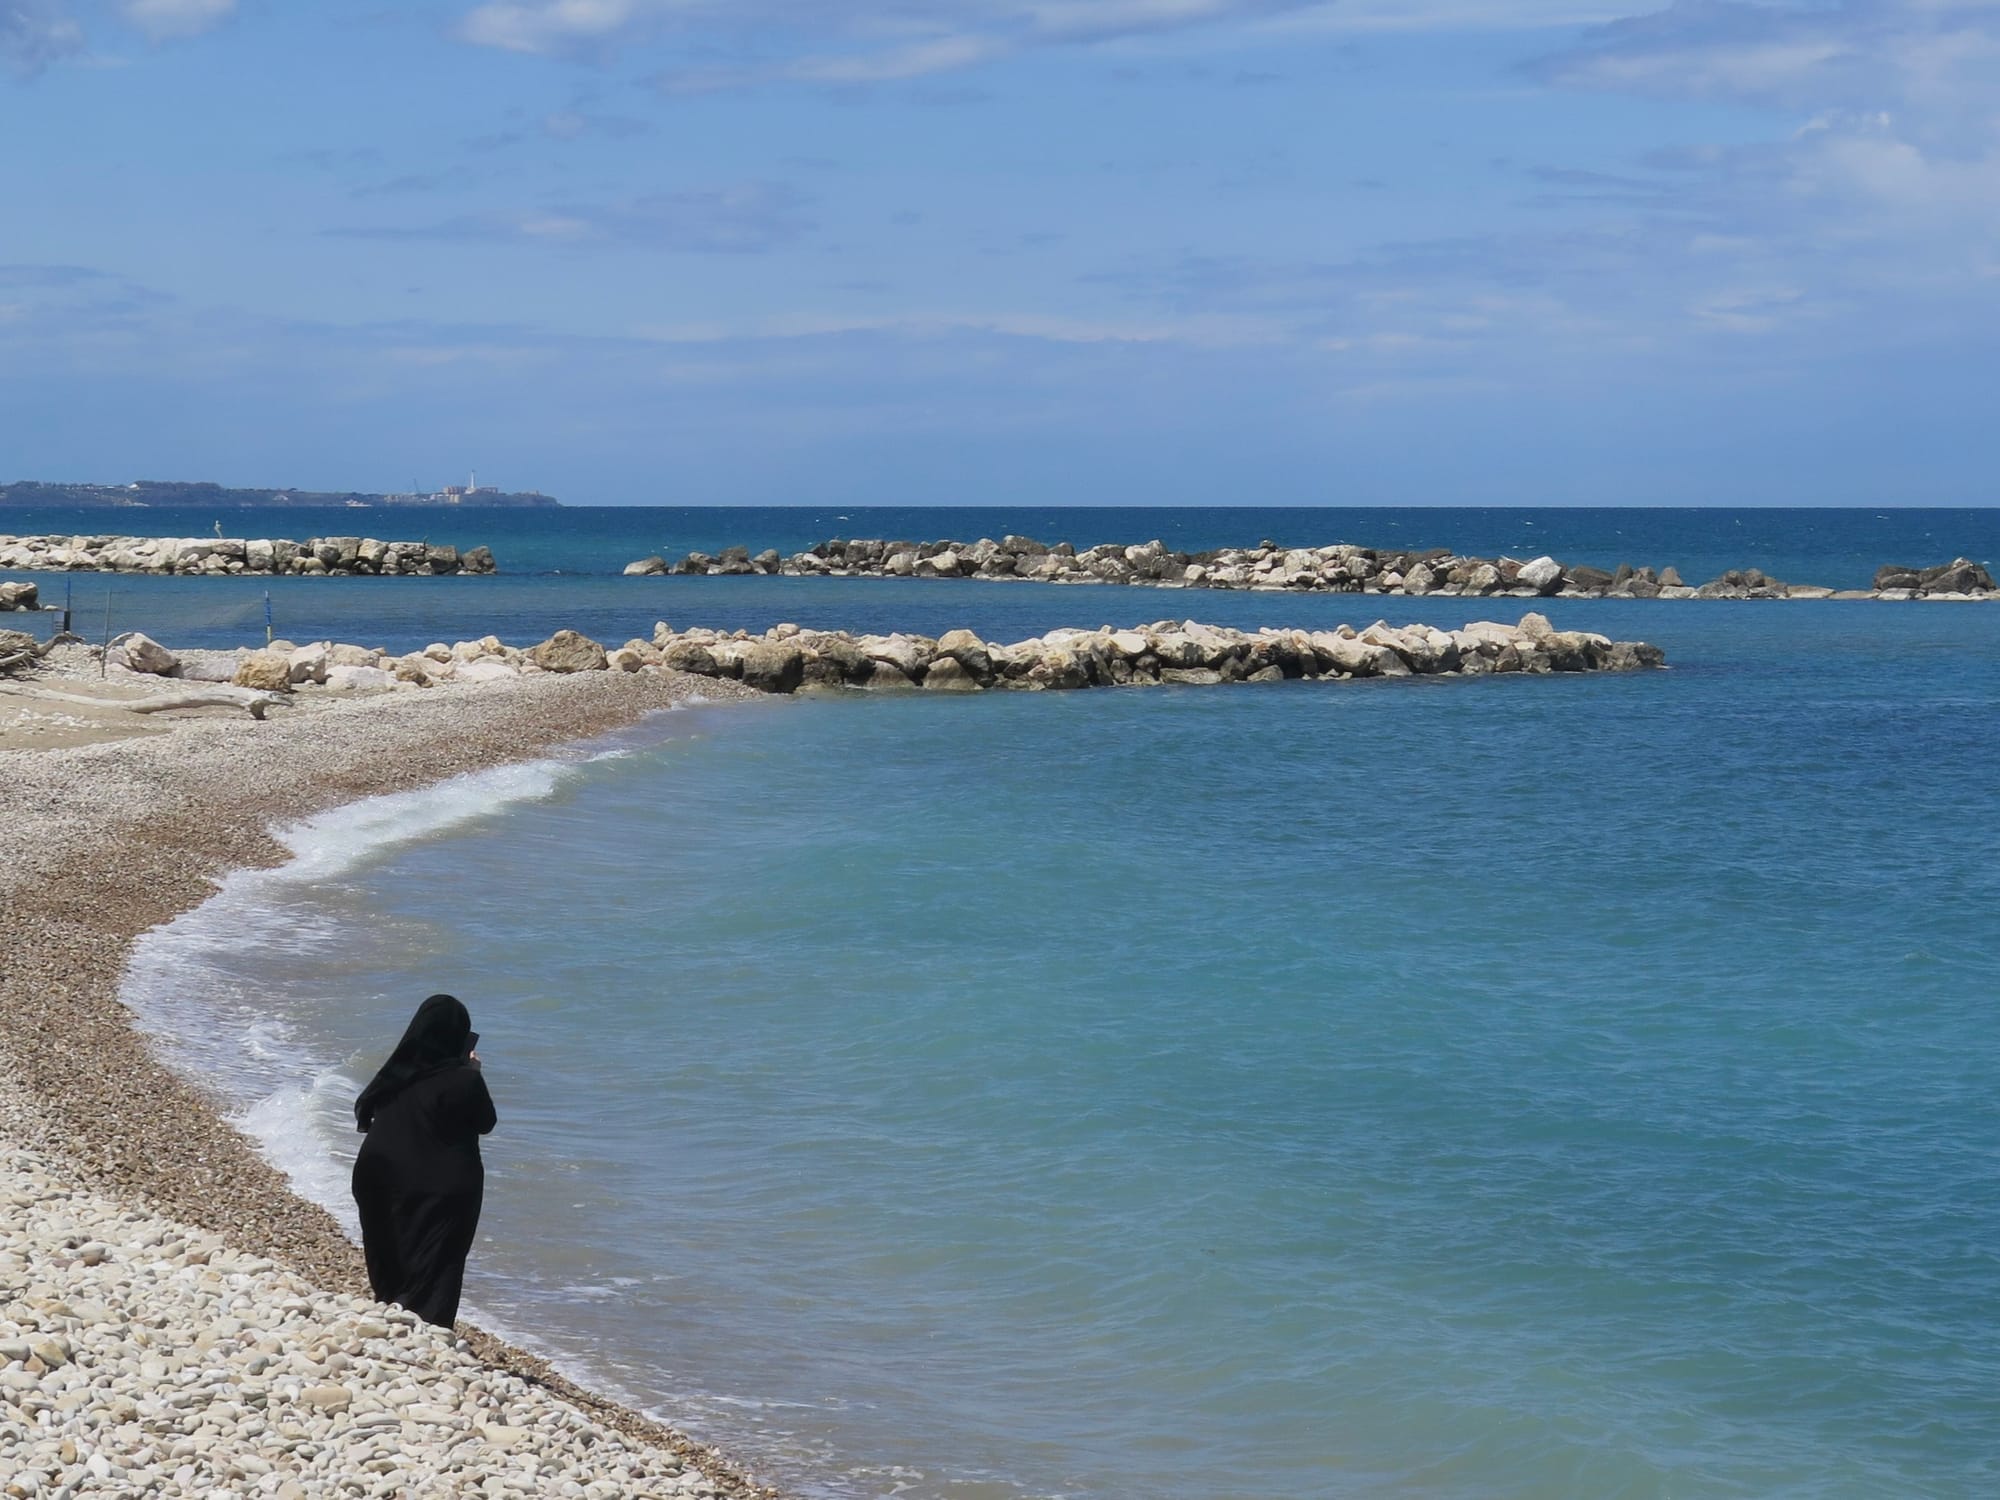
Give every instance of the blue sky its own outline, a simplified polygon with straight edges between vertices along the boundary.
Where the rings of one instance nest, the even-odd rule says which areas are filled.
[[[2000,0],[1633,4],[1633,0],[683,0],[0,0],[0,478],[204,478],[239,484],[390,490],[479,476],[583,503],[1984,504],[1993,500],[2000,363]]]

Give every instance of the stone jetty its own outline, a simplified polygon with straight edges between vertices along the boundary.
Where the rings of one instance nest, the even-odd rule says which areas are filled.
[[[1719,599],[1963,599],[1996,597],[1995,581],[1985,568],[1964,558],[1931,568],[1886,567],[1877,573],[1872,590],[1845,590],[1779,581],[1756,569],[1731,570],[1700,586],[1687,585],[1675,568],[1621,566],[1612,571],[1562,563],[1551,557],[1484,559],[1439,549],[1400,551],[1341,544],[1289,549],[1267,540],[1251,548],[1190,552],[1173,551],[1157,539],[1135,545],[1103,544],[1080,551],[1065,541],[1052,544],[1014,535],[971,542],[935,541],[829,540],[787,558],[772,548],[753,555],[743,546],[714,555],[694,551],[673,564],[656,555],[626,566],[627,576],[794,576],[1013,579],[1052,583],[1339,592],[1420,596]]]
[[[466,549],[417,541],[385,541],[360,537],[326,537],[309,539],[175,538],[86,535],[0,536],[0,569],[122,572],[167,575],[352,575],[395,576],[484,575],[497,571],[494,555],[484,545]]]
[[[1452,631],[1421,625],[1315,630],[1264,628],[1252,633],[1190,621],[1166,620],[1129,629],[1060,629],[1023,641],[998,644],[961,628],[936,638],[914,634],[869,635],[780,624],[761,635],[657,624],[653,635],[611,648],[567,629],[524,649],[490,636],[403,654],[349,644],[276,642],[263,649],[174,652],[139,633],[112,642],[108,664],[129,673],[248,691],[253,698],[301,692],[370,693],[506,681],[538,673],[674,671],[736,681],[770,694],[815,689],[967,691],[1077,689],[1085,687],[1352,678],[1637,670],[1666,664],[1660,648],[1587,632],[1555,630],[1544,616],[1529,612],[1516,624],[1475,622]]]
[[[611,665],[630,671],[652,663],[696,675],[733,679],[766,692],[787,693],[805,688],[967,692],[1286,680],[1635,670],[1666,665],[1660,648],[1584,632],[1555,630],[1545,617],[1530,612],[1514,625],[1479,621],[1451,631],[1426,625],[1350,627],[1319,631],[1266,628],[1252,633],[1171,619],[1130,629],[1062,629],[1020,642],[997,644],[961,628],[935,638],[911,634],[859,635],[780,625],[760,636],[657,627],[652,641],[631,641],[611,655]]]

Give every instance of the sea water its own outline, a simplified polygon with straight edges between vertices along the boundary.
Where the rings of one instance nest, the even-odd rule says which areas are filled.
[[[803,1496],[986,1500],[1238,1497],[1985,1496],[2000,1489],[2000,1041],[1992,785],[2000,740],[2000,606],[1552,601],[1554,622],[1664,644],[1667,673],[770,702],[672,713],[568,755],[334,813],[292,831],[293,866],[246,876],[141,946],[128,993],[316,1197],[343,1202],[352,1097],[424,993],[448,988],[471,1004],[501,1118],[467,1293],[478,1314],[630,1401],[682,1422]],[[1007,631],[1186,614],[1240,624],[1491,615],[1494,603],[856,582],[851,607]],[[727,580],[742,592],[675,590],[677,624],[709,623],[687,600],[798,619],[825,598],[809,580]],[[1692,521],[1683,553],[1724,545]]]
[[[265,509],[132,508],[48,511],[0,507],[0,533],[363,536],[492,547],[502,572],[490,577],[151,577],[133,574],[34,574],[46,605],[71,604],[73,628],[93,638],[139,628],[172,645],[223,647],[263,641],[265,629],[294,642],[328,639],[404,651],[489,633],[522,646],[567,626],[610,644],[652,634],[654,622],[761,630],[781,621],[855,631],[972,626],[1021,631],[1192,614],[1215,623],[1287,620],[1291,606],[1282,595],[1264,610],[1215,591],[1058,590],[992,582],[968,592],[960,581],[622,577],[627,562],[736,545],[791,553],[832,537],[970,540],[1016,533],[1083,546],[1160,539],[1180,551],[1255,544],[1266,538],[1291,547],[1343,542],[1387,548],[1449,547],[1470,555],[1554,556],[1568,564],[1674,566],[1690,584],[1733,568],[1757,567],[1787,582],[1865,589],[1881,564],[1928,565],[1962,555],[2000,566],[2000,509],[1791,510],[1479,509],[1020,507],[1006,509],[604,508],[515,511],[453,508]]]

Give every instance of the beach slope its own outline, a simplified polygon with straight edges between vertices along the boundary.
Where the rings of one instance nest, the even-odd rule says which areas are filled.
[[[377,1467],[387,1429],[418,1445],[462,1439],[452,1483],[476,1486],[490,1457],[496,1486],[539,1475],[534,1493],[764,1494],[713,1452],[567,1382],[537,1359],[462,1324],[465,1349],[370,1304],[360,1255],[325,1210],[298,1197],[198,1085],[163,1064],[118,997],[132,939],[207,899],[226,870],[285,859],[269,828],[365,796],[419,787],[491,765],[546,755],[688,700],[755,696],[735,685],[652,672],[528,675],[517,680],[368,698],[303,700],[260,721],[224,709],[153,718],[144,733],[102,731],[83,710],[73,726],[22,711],[0,738],[0,795],[9,851],[0,866],[5,958],[0,960],[0,1187],[12,1203],[0,1256],[0,1490],[32,1463],[47,1465],[30,1493],[63,1491],[149,1454],[148,1480],[177,1490],[175,1448],[209,1419],[209,1432],[307,1433],[273,1458],[245,1439],[242,1488],[266,1493],[391,1493],[403,1482]],[[298,1405],[312,1379],[349,1390],[338,1410]],[[63,1372],[102,1358],[104,1376],[65,1398]],[[155,1302],[141,1356],[117,1343]],[[430,1426],[395,1414],[415,1390]],[[494,1416],[511,1401],[535,1420],[522,1428]],[[234,1372],[207,1383],[180,1378],[196,1366]],[[187,1477],[193,1494],[219,1477],[205,1470]],[[124,1282],[102,1282],[101,1265],[124,1267]],[[507,1429],[497,1441],[478,1436],[480,1425]]]

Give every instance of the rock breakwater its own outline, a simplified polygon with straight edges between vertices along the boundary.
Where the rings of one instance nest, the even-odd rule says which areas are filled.
[[[657,624],[653,635],[610,648],[568,629],[524,649],[490,636],[400,655],[344,643],[274,643],[265,649],[173,652],[142,634],[123,636],[111,645],[110,664],[126,673],[229,685],[257,696],[299,692],[372,693],[507,681],[534,674],[673,672],[737,681],[769,694],[811,689],[1039,690],[1153,684],[1215,684],[1238,681],[1635,670],[1665,665],[1660,648],[1587,632],[1555,630],[1544,616],[1530,612],[1514,625],[1478,621],[1452,631],[1426,625],[1350,627],[1316,631],[1266,627],[1251,633],[1189,621],[1166,620],[1129,629],[1061,629],[1017,643],[990,642],[965,629],[932,636],[818,631],[784,623],[761,635]]]
[[[466,549],[417,541],[384,541],[361,537],[325,537],[306,540],[225,538],[176,538],[93,535],[0,536],[0,568],[192,575],[351,575],[396,576],[484,575],[498,571],[492,552],[482,545]]]
[[[1775,580],[1757,569],[1731,570],[1700,586],[1687,585],[1675,568],[1621,566],[1611,571],[1542,556],[1529,559],[1464,557],[1445,549],[1397,551],[1342,544],[1290,549],[1266,540],[1255,547],[1181,553],[1156,540],[1133,545],[1103,544],[1079,551],[1066,541],[1052,544],[1014,535],[971,542],[937,541],[829,540],[787,558],[772,548],[753,555],[743,546],[714,555],[694,551],[673,564],[656,555],[626,566],[627,576],[801,576],[1014,579],[1052,583],[1344,592],[1401,595],[1740,599],[1995,598],[1995,583],[1985,568],[1964,558],[1929,569],[1884,568],[1870,590],[1842,590]]]
[[[1082,689],[1088,687],[1318,679],[1638,670],[1666,665],[1663,651],[1645,642],[1620,642],[1594,633],[1555,630],[1545,617],[1531,612],[1514,625],[1479,621],[1451,631],[1425,625],[1395,627],[1379,622],[1360,631],[1345,625],[1329,631],[1265,628],[1249,633],[1187,621],[1163,621],[1130,629],[1064,629],[1012,644],[985,641],[969,630],[954,630],[936,638],[909,634],[859,635],[780,625],[760,636],[695,629],[679,633],[662,623],[651,642],[632,641],[611,656],[629,671],[650,663],[697,675],[733,679],[766,692],[787,693],[806,688],[949,691]]]

